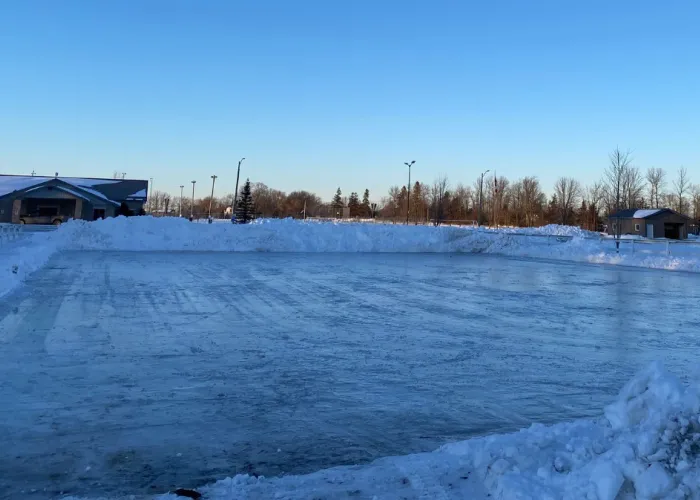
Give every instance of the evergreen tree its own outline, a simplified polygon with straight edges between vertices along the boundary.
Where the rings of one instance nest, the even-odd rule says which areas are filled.
[[[352,192],[349,198],[348,203],[349,213],[350,217],[356,217],[360,215],[360,207],[361,207],[358,194],[356,192]]]
[[[247,179],[239,195],[236,206],[236,218],[238,223],[244,224],[253,220],[255,209],[252,194],[251,185],[249,179]]]
[[[332,205],[335,210],[341,210],[344,206],[342,198],[342,192],[340,188],[339,186],[335,194],[332,201]]]
[[[363,196],[361,207],[361,215],[364,217],[371,217],[371,210],[369,198],[369,190],[365,189]]]

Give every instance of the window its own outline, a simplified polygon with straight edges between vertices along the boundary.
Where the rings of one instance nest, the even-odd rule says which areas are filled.
[[[635,224],[635,231],[639,232],[640,230],[640,224]]]

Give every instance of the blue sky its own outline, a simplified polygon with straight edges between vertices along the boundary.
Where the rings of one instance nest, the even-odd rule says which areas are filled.
[[[195,178],[203,188],[217,174],[217,193],[232,192],[238,158],[246,156],[242,176],[287,191],[306,188],[329,200],[338,185],[346,192],[370,189],[375,200],[384,195],[390,185],[405,183],[404,161],[416,160],[412,178],[429,182],[442,173],[453,183],[470,183],[486,168],[512,178],[536,174],[547,191],[559,175],[571,175],[588,184],[600,177],[609,151],[616,146],[633,149],[639,167],[660,166],[672,171],[685,164],[694,182],[700,182],[700,2],[619,1],[437,1],[385,0],[324,1],[64,0],[16,0],[0,6],[0,172],[110,177],[115,170],[134,178],[154,178],[155,188],[175,192]]]

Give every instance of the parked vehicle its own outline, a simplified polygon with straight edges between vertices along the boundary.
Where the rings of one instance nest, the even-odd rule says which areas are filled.
[[[28,214],[20,215],[19,224],[29,224],[52,225],[59,226],[64,222],[66,222],[73,217],[66,215],[62,215],[58,213],[58,208],[54,207],[40,207],[35,211]]]

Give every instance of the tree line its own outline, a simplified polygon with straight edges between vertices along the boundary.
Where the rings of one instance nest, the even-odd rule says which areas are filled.
[[[478,177],[472,184],[452,183],[444,175],[429,183],[417,181],[410,186],[391,186],[378,203],[371,202],[369,189],[347,195],[338,187],[330,202],[326,203],[315,193],[303,190],[286,193],[261,183],[250,183],[251,208],[257,217],[380,218],[400,222],[440,224],[444,223],[477,221],[486,225],[528,227],[553,223],[578,226],[597,231],[606,216],[618,210],[630,208],[671,208],[694,219],[700,218],[700,185],[691,183],[686,167],[679,168],[672,179],[663,168],[651,167],[644,170],[633,164],[631,152],[617,148],[610,153],[602,178],[586,187],[573,177],[564,176],[557,178],[548,196],[536,175],[511,180],[503,176]],[[151,213],[179,214],[181,201],[183,216],[207,216],[209,207],[209,196],[192,200],[186,196],[181,199],[156,190],[151,196],[149,209]],[[212,200],[212,216],[230,216],[234,195],[228,194]]]

